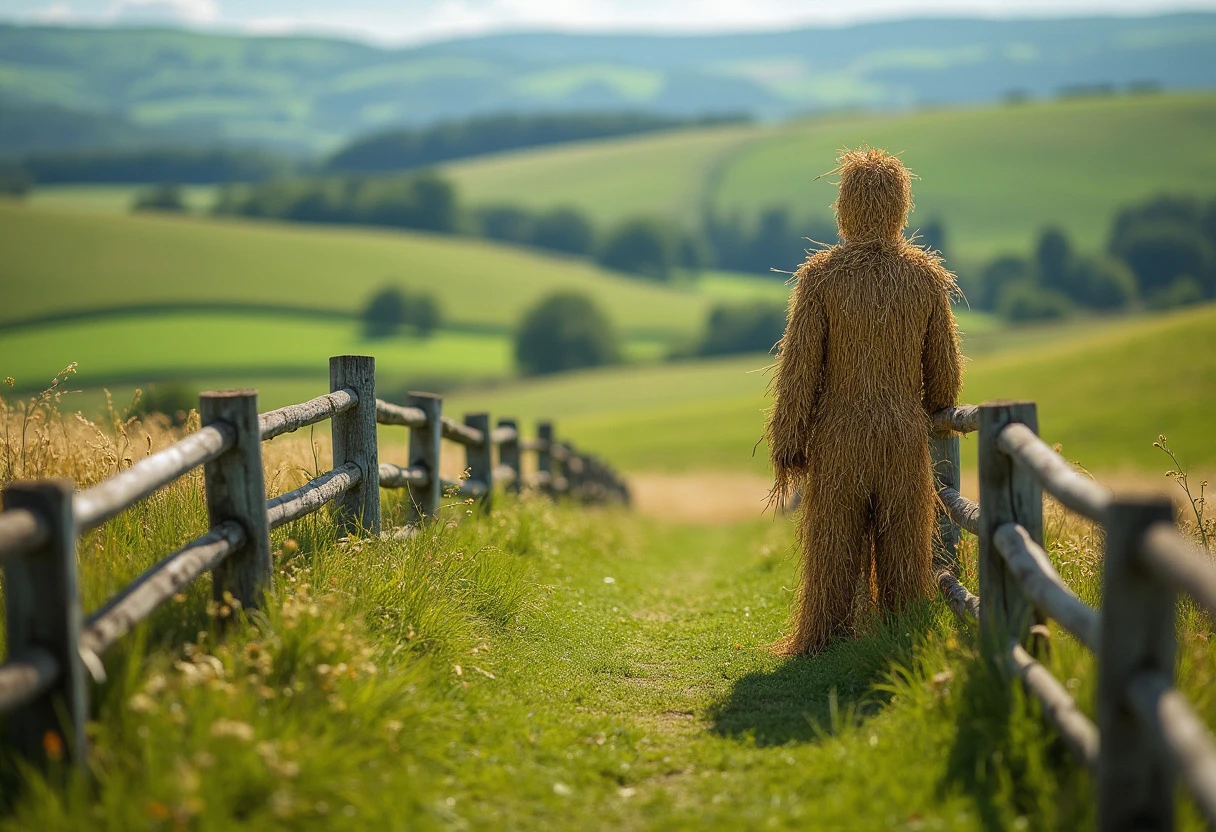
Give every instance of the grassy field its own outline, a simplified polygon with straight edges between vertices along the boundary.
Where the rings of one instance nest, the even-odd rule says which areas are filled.
[[[450,386],[461,381],[507,377],[514,373],[510,336],[527,306],[556,290],[586,291],[600,302],[623,335],[627,361],[657,361],[674,345],[690,343],[698,336],[712,303],[756,299],[783,302],[788,289],[780,280],[713,272],[666,287],[601,270],[587,263],[474,240],[380,231],[151,215],[110,214],[90,208],[89,189],[67,189],[61,202],[40,206],[0,202],[0,243],[7,257],[0,264],[0,324],[36,317],[97,312],[95,317],[0,330],[0,377],[15,376],[21,390],[38,389],[67,363],[78,362],[76,384],[93,390],[109,384],[125,398],[132,384],[178,379],[198,386],[257,385],[270,407],[308,397],[325,383],[327,356],[350,352],[375,354],[389,386]],[[405,337],[373,343],[362,339],[353,316],[373,291],[388,283],[435,293],[451,326],[428,341]],[[191,310],[196,303],[250,304],[282,308],[278,312]],[[339,319],[292,318],[291,307],[339,313]],[[994,320],[978,315],[968,318],[978,330],[997,326]],[[149,310],[132,309],[147,304],[169,305]]]
[[[993,398],[1023,398],[1038,401],[1041,432],[1049,441],[1062,443],[1065,455],[1092,469],[1107,472],[1164,470],[1167,459],[1151,446],[1159,434],[1166,434],[1186,462],[1209,471],[1216,468],[1216,448],[1210,416],[1216,406],[1216,305],[1161,316],[1101,321],[1004,335],[996,341],[972,338],[963,399],[971,403]],[[635,470],[749,469],[762,473],[768,468],[766,447],[757,445],[762,429],[768,356],[760,356],[631,370],[609,370],[474,392],[454,397],[448,406],[456,410],[474,406],[529,419],[542,416],[556,418],[565,434],[616,463]],[[965,443],[964,456],[972,458],[970,443]]]
[[[857,636],[814,658],[777,659],[766,648],[784,629],[794,575],[792,523],[767,520],[717,528],[656,524],[622,511],[592,511],[505,499],[488,518],[451,511],[450,520],[408,541],[373,540],[337,545],[323,514],[275,533],[275,593],[264,615],[219,634],[219,621],[204,612],[210,589],[200,580],[105,658],[109,680],[94,691],[92,783],[75,782],[65,789],[0,762],[5,788],[0,830],[181,827],[241,829],[808,829],[1078,829],[1092,825],[1093,786],[1052,733],[1043,715],[980,658],[973,630],[933,600],[894,620],[868,619]],[[197,477],[112,522],[84,542],[84,595],[89,610],[205,520]],[[1209,620],[1183,615],[1179,685],[1209,722],[1216,718]],[[1084,529],[1056,525],[1050,549],[1067,579],[1089,600],[1096,594],[1096,552]],[[1092,716],[1096,668],[1066,634],[1055,633],[1050,665]],[[1180,829],[1201,829],[1190,804],[1181,800]]]
[[[132,185],[46,185],[36,187],[26,199],[32,207],[58,211],[79,211],[92,213],[115,214],[129,213],[136,198],[147,187]],[[205,186],[182,186],[182,194],[187,208],[193,212],[204,212],[209,210],[214,203],[217,187]]]
[[[234,302],[307,306],[346,311],[359,310],[373,291],[390,282],[436,294],[450,321],[502,329],[515,326],[523,311],[549,292],[561,289],[584,291],[596,299],[622,330],[691,334],[701,325],[711,298],[692,287],[670,288],[604,271],[584,261],[543,256],[527,250],[472,239],[360,229],[157,216],[114,216],[38,209],[0,201],[0,246],[6,254],[0,266],[0,322],[72,310],[154,302]]]
[[[91,388],[167,380],[189,382],[208,377],[222,377],[224,386],[239,384],[259,386],[267,380],[296,378],[315,387],[327,383],[329,356],[347,354],[370,354],[376,357],[379,380],[386,386],[441,384],[445,389],[455,383],[506,377],[515,373],[512,342],[508,334],[441,331],[426,339],[408,335],[379,340],[365,339],[356,321],[294,320],[289,318],[235,312],[220,314],[198,313],[123,317],[49,325],[8,333],[0,332],[0,377],[13,376],[22,390],[42,389],[54,374],[74,361],[77,365],[73,383]],[[663,342],[636,337],[625,342],[623,352],[626,361],[655,361],[663,354]],[[271,398],[264,399],[271,406],[288,403]]]
[[[921,180],[914,184],[917,208],[912,225],[940,216],[946,221],[952,252],[965,259],[987,258],[999,252],[1027,250],[1038,228],[1057,222],[1085,249],[1103,246],[1111,215],[1124,204],[1165,191],[1216,196],[1216,172],[1209,149],[1216,143],[1216,97],[1208,93],[1062,101],[887,115],[842,115],[789,124],[700,131],[509,154],[445,167],[472,202],[519,202],[537,207],[564,204],[579,205],[603,222],[638,213],[659,214],[694,224],[705,206],[750,212],[771,204],[785,204],[802,216],[829,216],[834,193],[831,177],[815,178],[832,168],[837,148],[866,142],[899,153]]]

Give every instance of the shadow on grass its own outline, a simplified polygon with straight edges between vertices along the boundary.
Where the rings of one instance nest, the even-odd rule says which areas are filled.
[[[753,741],[758,747],[810,742],[837,731],[843,716],[851,714],[853,719],[863,719],[878,713],[888,696],[873,687],[885,679],[893,665],[909,665],[915,648],[933,625],[934,614],[927,603],[899,616],[873,622],[866,633],[855,639],[840,641],[819,655],[785,660],[773,671],[751,673],[739,679],[725,698],[711,707],[712,731],[722,736]]]
[[[938,788],[940,797],[957,790],[970,796],[983,830],[1005,830],[1018,828],[1031,818],[1031,828],[1062,829],[1092,828],[1092,783],[1083,766],[1078,765],[1048,723],[1038,703],[993,663],[982,658],[975,644],[973,658],[963,666],[956,699],[956,731],[943,778]]]

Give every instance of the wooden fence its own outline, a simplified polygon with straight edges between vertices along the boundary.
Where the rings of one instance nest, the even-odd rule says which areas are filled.
[[[100,655],[184,587],[210,571],[216,601],[232,598],[246,609],[258,607],[273,578],[270,531],[334,503],[333,517],[340,535],[381,535],[380,488],[408,489],[409,529],[437,515],[445,492],[450,489],[488,504],[497,484],[518,492],[524,483],[521,452],[536,453],[536,476],[528,485],[550,495],[567,495],[588,502],[629,501],[628,489],[607,464],[554,439],[552,423],[540,422],[537,439],[523,439],[515,419],[500,419],[492,429],[487,413],[466,414],[463,425],[442,414],[442,397],[414,392],[403,407],[376,399],[374,358],[344,355],[330,360],[331,394],[259,415],[254,390],[203,393],[200,398],[201,429],[91,488],[78,493],[67,479],[17,482],[5,487],[0,522],[0,562],[3,568],[9,657],[0,670],[0,703],[16,750],[27,759],[44,762],[47,733],[60,734],[73,761],[82,763],[87,747],[84,731],[88,710],[88,678],[105,679]],[[203,466],[209,530],[158,562],[92,615],[83,616],[77,582],[76,543],[81,533],[97,527],[197,467]],[[324,420],[331,421],[334,468],[292,491],[267,500],[260,443]],[[406,465],[379,461],[376,425],[402,425],[410,430]],[[469,477],[461,483],[440,478],[441,443],[444,438],[464,446]]]
[[[939,587],[956,613],[979,620],[982,648],[1039,699],[1064,741],[1097,777],[1098,827],[1102,830],[1165,830],[1174,827],[1174,783],[1180,777],[1209,825],[1216,829],[1216,745],[1210,732],[1174,686],[1176,600],[1181,591],[1216,616],[1216,563],[1184,539],[1175,526],[1173,508],[1166,498],[1119,498],[1077,471],[1037,435],[1036,406],[1027,402],[998,402],[948,409],[935,415],[931,444],[944,511]],[[1079,599],[1055,571],[1043,547],[1043,494],[1045,490],[1066,508],[1099,524],[1106,536],[1101,611],[1095,610]],[[1043,646],[1043,620],[1051,618],[1097,656],[1097,726],[1083,714],[1065,688],[1034,656]],[[959,434],[978,430],[979,505],[959,494]],[[954,556],[960,527],[977,536],[980,596],[976,597],[957,582]]]

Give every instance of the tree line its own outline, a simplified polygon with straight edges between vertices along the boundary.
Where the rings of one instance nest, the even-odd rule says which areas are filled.
[[[324,168],[332,172],[383,172],[419,168],[457,159],[506,151],[590,139],[616,137],[679,128],[749,122],[747,115],[716,115],[690,119],[640,112],[618,113],[524,114],[501,114],[443,122],[427,127],[390,130],[355,139],[326,160]]]
[[[1138,308],[1163,309],[1216,298],[1216,198],[1206,201],[1191,197],[1162,195],[1121,209],[1113,219],[1104,251],[1092,254],[1077,251],[1064,231],[1054,226],[1042,229],[1029,256],[1007,254],[996,258],[976,272],[959,275],[971,307],[994,312],[1013,321],[1058,319],[1082,310],[1106,312]]]
[[[8,154],[3,166],[17,170],[29,184],[157,184],[161,183],[210,184],[255,182],[277,177],[404,171],[485,154],[590,139],[633,135],[662,130],[747,122],[745,115],[726,115],[686,118],[627,112],[488,116],[442,122],[428,127],[390,130],[357,137],[327,157],[301,158],[267,150],[247,147],[202,146],[190,143],[187,137],[149,134],[139,140],[88,142],[89,130],[74,122],[52,121],[45,131],[37,132],[11,145],[32,150]],[[32,119],[26,110],[12,111],[0,100],[0,138],[29,128]],[[71,135],[74,131],[87,137],[78,145],[41,151],[52,135]]]

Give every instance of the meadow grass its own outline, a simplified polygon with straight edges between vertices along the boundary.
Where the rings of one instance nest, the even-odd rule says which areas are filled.
[[[207,602],[206,579],[191,587],[106,658],[108,680],[94,690],[92,785],[44,780],[3,761],[7,783],[0,829],[236,828],[241,829],[617,828],[1076,829],[1092,823],[1093,785],[1055,737],[1037,708],[981,660],[972,629],[934,600],[894,619],[867,621],[856,636],[813,658],[778,660],[765,648],[783,631],[794,578],[792,522],[767,520],[711,529],[645,521],[627,513],[501,499],[490,517],[452,506],[443,522],[411,541],[335,541],[323,514],[275,534],[275,593],[266,608],[218,636],[219,620],[234,613]],[[81,565],[89,608],[204,520],[197,477],[132,511],[82,543]],[[1216,718],[1209,621],[1183,613],[1180,684],[1209,723]],[[1055,524],[1050,552],[1084,598],[1097,592],[1095,541],[1086,529]],[[1092,715],[1093,663],[1058,633],[1051,666]],[[1185,802],[1181,828],[1202,828]]]
[[[89,779],[35,774],[0,750],[0,829],[250,829],[611,828],[1074,829],[1093,824],[1093,784],[1051,731],[1038,708],[981,658],[973,629],[934,598],[895,618],[864,617],[855,636],[812,658],[778,659],[766,648],[783,633],[797,575],[792,519],[766,518],[722,527],[690,526],[641,518],[623,509],[596,509],[500,495],[491,514],[452,500],[436,522],[409,540],[336,539],[326,511],[274,533],[275,585],[265,608],[253,614],[210,602],[207,578],[188,587],[106,656],[107,679],[94,686]],[[57,415],[54,391],[38,400],[30,419],[19,405],[6,404],[0,479],[67,473],[86,486],[182,434],[159,419],[137,424],[118,417],[98,426]],[[206,527],[202,480],[196,471],[81,539],[79,562],[84,608],[92,611],[143,569]],[[1179,612],[1179,685],[1209,725],[1216,721],[1216,655],[1210,650],[1211,620],[1184,603]],[[1100,598],[1100,535],[1048,506],[1047,550],[1064,578],[1090,604]],[[330,464],[323,444],[290,435],[265,445],[270,491],[284,491]],[[1092,660],[1065,634],[1055,631],[1049,665],[1092,716],[1095,674]],[[975,589],[975,540],[963,537],[961,578]],[[385,496],[386,523],[401,522],[402,504]],[[1202,828],[1191,806],[1183,800],[1181,829]]]
[[[525,151],[445,167],[471,201],[480,203],[521,202],[536,208],[564,204],[579,206],[605,224],[633,214],[654,214],[695,226],[706,207],[749,213],[773,204],[787,205],[799,216],[829,217],[835,195],[834,176],[815,179],[832,168],[839,148],[864,142],[896,152],[921,179],[913,184],[917,208],[911,219],[912,228],[938,217],[946,221],[951,252],[966,261],[979,261],[1005,251],[1026,252],[1040,227],[1056,222],[1085,250],[1103,247],[1111,218],[1121,206],[1165,191],[1210,197],[1216,190],[1216,170],[1208,162],[1216,133],[1216,96],[1204,93],[1059,101],[887,114],[843,114],[784,124],[709,129],[581,144],[575,147]]]
[[[565,146],[517,151],[452,163],[441,168],[444,175],[452,179],[464,199],[477,205],[510,204],[538,208],[575,205],[600,224],[609,224],[634,214],[646,214],[680,221],[695,220],[712,193],[713,171],[759,133],[755,127],[726,126],[711,128],[665,132],[649,136],[578,142]]]
[[[1208,305],[1157,316],[1099,320],[964,338],[964,352],[970,359],[965,371],[963,401],[975,404],[990,398],[1019,398],[1037,401],[1041,433],[1049,442],[1062,443],[1064,455],[1095,471],[1111,474],[1163,471],[1164,457],[1151,445],[1161,433],[1167,434],[1187,464],[1209,472],[1216,467],[1216,446],[1210,436],[1211,415],[1216,409],[1216,306]],[[628,470],[679,471],[709,469],[768,471],[767,448],[758,444],[762,431],[769,356],[759,355],[654,367],[589,372],[495,388],[474,389],[451,397],[446,406],[457,411],[477,407],[530,419],[553,418],[562,432]],[[964,440],[964,456],[973,460],[973,439]]]
[[[509,330],[539,298],[557,290],[584,291],[600,304],[615,325],[626,334],[655,333],[687,338],[700,329],[712,299],[691,283],[670,287],[603,270],[584,260],[547,256],[531,250],[467,238],[383,230],[152,215],[117,216],[39,209],[0,199],[0,246],[6,253],[0,268],[0,320],[16,320],[59,312],[155,302],[277,304],[353,312],[361,309],[374,291],[389,283],[435,294],[450,322]]]
[[[54,210],[64,210],[111,214],[128,214],[137,196],[150,186],[120,184],[86,185],[39,185],[26,198],[32,207]],[[218,189],[215,185],[182,186],[182,195],[187,208],[191,212],[201,213],[211,209]]]
[[[0,377],[14,376],[20,390],[41,390],[55,373],[74,361],[78,368],[72,384],[93,389],[154,382],[180,382],[206,389],[237,384],[257,386],[269,378],[300,379],[311,391],[327,384],[329,356],[362,353],[376,356],[378,381],[386,391],[435,386],[445,389],[456,383],[508,377],[516,373],[510,332],[490,333],[439,331],[424,339],[408,333],[385,339],[366,339],[357,321],[296,320],[247,312],[140,315],[62,323],[0,333]],[[622,344],[625,361],[656,361],[667,347],[661,340],[633,337]],[[265,398],[274,407],[320,394],[315,392],[295,399]],[[201,386],[200,378],[211,377],[211,387]]]

